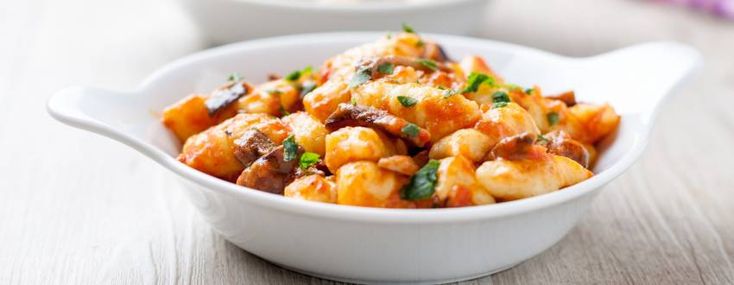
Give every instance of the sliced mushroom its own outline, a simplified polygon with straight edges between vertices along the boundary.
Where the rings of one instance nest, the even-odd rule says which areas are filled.
[[[421,147],[425,146],[431,140],[430,133],[425,129],[418,127],[418,133],[413,136],[404,132],[402,129],[411,123],[404,119],[390,114],[386,111],[366,106],[361,106],[343,103],[338,105],[338,108],[326,119],[325,124],[326,128],[330,131],[334,131],[343,127],[352,126],[357,126],[377,128],[395,136],[402,138],[409,141],[416,146]]]
[[[205,103],[210,117],[215,115],[221,110],[225,108],[235,102],[241,97],[247,94],[252,89],[250,85],[243,81],[239,81],[235,82],[231,82],[213,91],[209,98],[207,99]]]
[[[266,192],[282,195],[285,187],[297,177],[295,174],[299,165],[298,158],[305,151],[299,146],[297,152],[296,159],[292,159],[288,161],[285,160],[285,151],[283,146],[278,146],[270,152],[258,159],[242,172],[236,182],[239,185],[255,189]]]
[[[237,158],[243,165],[247,167],[254,161],[262,156],[271,152],[276,146],[276,144],[270,140],[266,134],[257,129],[250,129],[243,134],[240,138],[234,141],[235,145],[235,149],[234,153]]]
[[[436,43],[426,43],[423,55],[424,58],[428,58],[434,60],[438,62],[443,62],[450,61],[450,59],[445,51],[442,47],[442,46]]]
[[[573,106],[577,104],[574,91],[567,91],[556,95],[546,96],[546,98],[557,100],[559,100],[565,103],[565,105],[569,107]]]
[[[584,145],[577,141],[572,139],[571,136],[564,132],[559,130],[560,131],[554,131],[549,133],[544,136],[547,140],[546,145],[549,153],[555,154],[569,158],[577,162],[585,168],[588,168],[590,164],[590,156],[589,152]]]
[[[535,159],[539,159],[546,156],[546,151],[544,147],[535,144],[536,134],[526,132],[521,134],[504,138],[498,142],[490,152],[490,159],[502,158],[509,160]]]

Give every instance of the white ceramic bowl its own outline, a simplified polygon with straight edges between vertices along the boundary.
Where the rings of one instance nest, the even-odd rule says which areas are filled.
[[[127,144],[180,176],[184,190],[212,228],[237,246],[279,265],[309,274],[331,279],[364,282],[441,282],[474,278],[508,268],[542,252],[557,242],[572,228],[602,187],[629,167],[640,155],[646,143],[656,109],[661,101],[700,62],[700,55],[689,47],[674,43],[649,43],[590,58],[567,58],[528,48],[492,41],[451,36],[425,35],[442,43],[452,57],[476,54],[486,57],[493,67],[508,80],[526,86],[536,83],[550,92],[574,88],[580,101],[610,102],[623,117],[617,135],[607,141],[595,170],[595,176],[581,183],[556,192],[521,200],[485,206],[445,209],[374,209],[300,201],[244,188],[212,177],[181,164],[174,158],[180,148],[172,135],[164,129],[155,113],[193,91],[208,91],[224,80],[228,73],[238,72],[253,81],[262,81],[269,72],[284,73],[309,64],[315,65],[330,56],[353,46],[376,39],[379,33],[339,33],[303,35],[260,40],[230,45],[194,54],[169,64],[153,74],[138,88],[129,92],[116,92],[80,87],[66,89],[55,94],[48,103],[48,110],[56,119],[73,126],[95,132]]]
[[[356,1],[344,1],[354,3],[327,3],[311,0],[181,0],[182,5],[208,38],[215,43],[226,43],[263,37],[311,32],[350,31],[360,30],[365,31],[395,30],[400,28],[403,22],[408,23],[420,32],[429,32],[451,34],[467,34],[478,29],[486,6],[489,0],[434,0],[412,1],[389,0],[381,1],[368,0]]]

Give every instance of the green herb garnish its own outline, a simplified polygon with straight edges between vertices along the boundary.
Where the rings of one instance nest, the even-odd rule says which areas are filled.
[[[299,160],[299,167],[302,169],[306,169],[315,164],[319,162],[320,158],[320,155],[316,153],[310,152],[306,152],[301,155],[301,156]]]
[[[536,141],[542,143],[548,143],[549,141],[544,135],[540,134],[538,134],[537,137]]]
[[[524,93],[528,95],[532,95],[533,91],[534,93],[534,88],[528,88],[524,90]]]
[[[227,80],[233,82],[237,82],[241,80],[242,79],[240,75],[237,73],[231,73],[230,75],[229,73]]]
[[[468,78],[467,85],[461,93],[466,93],[477,92],[481,84],[485,84],[494,85],[495,83],[493,78],[485,74],[481,73],[472,72]]]
[[[357,101],[356,98],[352,97],[350,100],[350,102],[351,104],[356,106],[357,105]]]
[[[394,70],[394,64],[389,62],[387,62],[380,64],[377,68],[377,70],[379,73],[388,75],[393,74]]]
[[[507,93],[503,91],[498,91],[494,93],[493,93],[492,97],[493,103],[493,107],[495,108],[499,108],[507,106],[507,105],[510,101],[510,99]]]
[[[502,85],[507,89],[512,91],[519,90],[523,90],[521,89],[523,88],[518,85],[510,83],[506,83]]]
[[[555,112],[551,112],[546,115],[549,125],[552,126],[558,123],[560,119],[559,116],[559,114]]]
[[[283,106],[280,106],[279,111],[281,115],[281,117],[283,117],[289,115],[290,115],[290,111],[289,113]]]
[[[299,80],[302,76],[305,76],[312,73],[313,69],[313,67],[309,65],[304,68],[303,69],[294,71],[286,75],[285,79],[289,81],[295,81]]]
[[[438,160],[431,160],[411,177],[409,184],[401,190],[401,198],[408,200],[422,200],[431,197],[435,191],[435,186],[437,182],[437,173],[440,163]]]
[[[404,32],[409,33],[415,33],[415,30],[410,26],[406,23],[402,23],[402,28]]]
[[[299,95],[302,98],[307,94],[314,90],[317,86],[316,85],[313,81],[305,81],[301,86]]]
[[[505,107],[509,104],[506,102],[496,102],[498,103],[493,103],[492,107],[495,108],[500,108]]]
[[[438,70],[438,66],[436,62],[432,60],[428,59],[420,59],[416,61],[418,62],[417,63],[431,70],[432,71],[436,71]]]
[[[410,107],[414,106],[417,102],[417,100],[411,97],[405,96],[397,96],[397,99],[400,103],[402,105],[405,107]]]
[[[290,161],[296,159],[298,151],[298,146],[293,135],[291,135],[283,141],[284,155],[284,161]]]
[[[425,44],[425,42],[421,39],[419,39],[417,43],[416,41],[416,47],[418,47],[419,48],[424,46]]]
[[[308,65],[301,70],[301,74],[302,76],[307,75],[311,75],[309,74],[313,73],[313,67],[310,65]]]
[[[418,136],[419,132],[420,132],[420,128],[416,125],[412,123],[407,123],[401,130],[401,132],[409,137],[414,137]]]
[[[264,90],[266,93],[274,95],[282,95],[283,93],[282,91],[275,89],[268,89]]]
[[[458,91],[454,89],[448,89],[444,91],[443,97],[445,98],[449,98],[454,95],[458,93]]]
[[[350,80],[349,86],[350,88],[354,88],[367,82],[371,79],[371,69],[366,67],[360,67],[352,77],[351,82]]]
[[[301,71],[299,70],[295,70],[297,71],[294,71],[285,76],[285,79],[289,81],[297,81],[301,76]]]

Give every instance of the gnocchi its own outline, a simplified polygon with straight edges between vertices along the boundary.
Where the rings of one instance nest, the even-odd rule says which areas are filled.
[[[522,87],[511,83],[481,57],[472,54],[454,62],[439,45],[410,30],[385,36],[375,41],[348,50],[325,61],[317,71],[309,66],[282,76],[272,75],[267,82],[255,85],[234,76],[212,92],[189,95],[164,110],[161,121],[183,145],[177,160],[199,171],[244,186],[242,191],[261,191],[296,199],[325,203],[378,208],[438,208],[486,205],[531,197],[559,190],[593,177],[592,167],[598,155],[595,145],[615,132],[621,118],[609,104],[577,103],[575,92],[569,91],[546,96],[539,86]]]

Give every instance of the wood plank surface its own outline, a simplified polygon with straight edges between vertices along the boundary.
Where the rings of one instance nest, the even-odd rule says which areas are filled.
[[[175,176],[122,144],[54,122],[45,112],[45,102],[53,92],[67,85],[88,85],[123,90],[136,85],[158,66],[206,46],[202,35],[173,0],[149,1],[76,0],[56,1],[45,0],[5,1],[0,2],[0,284],[327,284],[334,283],[281,269],[234,246],[211,231],[178,189]],[[705,55],[705,69],[661,109],[647,152],[628,172],[607,186],[577,227],[552,249],[514,268],[467,284],[734,284],[734,147],[734,23],[679,8],[642,1],[498,0],[491,3],[479,36],[531,46],[567,55],[586,56],[645,41],[672,40],[693,44]]]

